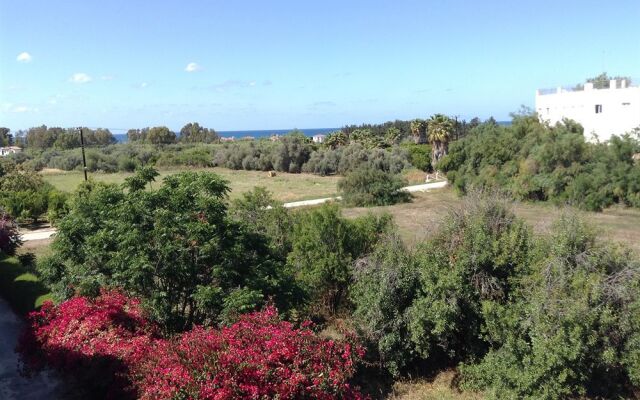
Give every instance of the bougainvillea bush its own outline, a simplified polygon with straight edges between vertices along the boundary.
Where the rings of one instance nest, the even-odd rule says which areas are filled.
[[[262,311],[242,316],[235,324],[219,329],[196,328],[171,338],[160,338],[158,329],[144,317],[137,299],[131,299],[116,291],[111,291],[91,300],[84,297],[76,297],[56,306],[47,302],[40,311],[31,314],[31,327],[22,338],[19,348],[26,366],[31,370],[47,365],[92,386],[92,392],[104,393],[106,397],[152,399],[235,399],[239,398],[324,399],[358,399],[363,397],[349,382],[363,353],[362,348],[348,341],[334,341],[321,338],[312,331],[308,322],[299,328],[279,319],[277,309],[268,306]]]

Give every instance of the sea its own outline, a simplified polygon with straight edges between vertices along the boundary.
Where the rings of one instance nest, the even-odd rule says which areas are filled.
[[[307,136],[311,137],[318,134],[327,134],[338,130],[341,128],[306,128],[302,129],[292,128],[290,129],[262,130],[222,131],[217,131],[219,136],[227,138],[235,138],[236,140],[249,137],[256,139],[264,138],[268,138],[274,135],[284,135],[296,129]],[[127,137],[126,133],[121,134],[113,134],[119,143],[123,143],[127,142]],[[498,124],[507,126],[511,125],[511,121],[497,121]]]
[[[216,131],[219,136],[227,138],[233,137],[237,140],[242,138],[251,137],[257,139],[264,138],[268,138],[274,135],[284,135],[296,129],[294,128],[289,129],[263,130],[224,131]],[[339,130],[339,128],[307,128],[303,129],[297,129],[297,130],[310,137],[319,134],[327,134]],[[113,134],[119,143],[123,143],[127,142],[127,135],[126,134]]]

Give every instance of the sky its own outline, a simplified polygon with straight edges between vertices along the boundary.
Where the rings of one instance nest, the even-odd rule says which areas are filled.
[[[162,125],[178,130],[188,121],[219,130],[239,130],[340,127],[346,124],[375,123],[396,119],[427,118],[436,112],[467,119],[477,117],[505,120],[522,105],[533,107],[536,89],[575,84],[606,70],[611,75],[628,75],[640,84],[640,1],[543,0],[537,1],[434,1],[344,1],[244,1],[138,1],[132,0],[82,1],[0,0],[0,125],[16,130],[39,125],[105,127],[122,134],[126,129]]]

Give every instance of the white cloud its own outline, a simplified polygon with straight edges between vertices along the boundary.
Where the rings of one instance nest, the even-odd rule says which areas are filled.
[[[203,69],[202,68],[199,64],[198,64],[194,62],[190,62],[185,68],[185,71],[188,72],[195,72]]]
[[[32,56],[27,52],[23,52],[19,54],[16,59],[18,62],[27,63],[31,62],[32,58]]]
[[[104,75],[103,77],[102,75],[100,79],[104,81],[109,81],[114,79],[115,78],[111,75]]]
[[[30,111],[30,108],[26,106],[17,106],[13,108],[12,107],[11,112],[16,113],[21,113]]]
[[[141,88],[145,88],[149,85],[148,84],[147,82],[143,82],[138,86]]]
[[[81,84],[87,83],[91,81],[92,81],[92,79],[88,74],[84,73],[75,73],[70,77],[69,81],[74,83]]]

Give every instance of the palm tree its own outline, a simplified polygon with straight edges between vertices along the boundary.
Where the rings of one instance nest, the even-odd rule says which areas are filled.
[[[335,132],[331,133],[325,138],[324,144],[330,148],[334,149],[338,147],[346,145],[348,142],[348,137],[344,132],[340,131]]]
[[[426,143],[426,136],[427,122],[422,119],[415,119],[411,121],[410,128],[416,144]]]
[[[428,133],[429,131],[428,139],[432,146],[432,164],[435,165],[441,158],[447,154],[448,146],[454,127],[453,120],[445,115],[441,114],[434,114],[428,121]]]

